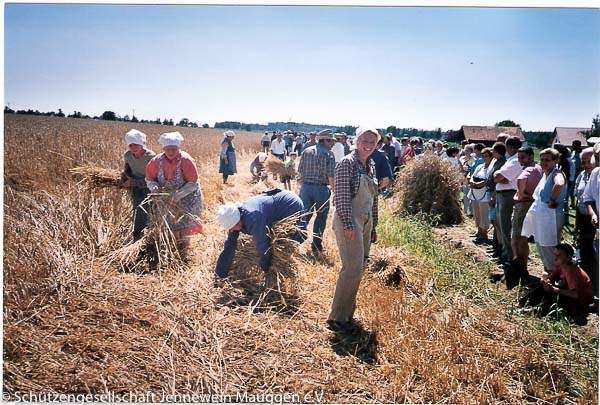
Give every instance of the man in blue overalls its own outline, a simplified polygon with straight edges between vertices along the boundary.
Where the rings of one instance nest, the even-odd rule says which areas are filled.
[[[271,242],[267,231],[276,222],[303,211],[304,207],[301,199],[292,192],[275,189],[252,198],[243,203],[230,203],[220,206],[217,212],[217,223],[228,231],[228,236],[216,264],[215,275],[218,279],[227,277],[234,257],[240,232],[251,235],[254,239],[261,269],[267,274],[270,266],[272,255]],[[300,228],[289,238],[301,244],[304,239],[304,232]],[[299,218],[298,225],[302,225]]]

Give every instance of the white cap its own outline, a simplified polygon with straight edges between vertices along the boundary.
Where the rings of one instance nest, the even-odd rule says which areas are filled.
[[[265,162],[268,156],[267,154],[263,152],[260,152],[257,154],[258,160],[261,163]]]
[[[382,138],[378,131],[375,127],[365,126],[359,126],[356,130],[356,141],[364,134],[368,132],[372,132],[374,134],[378,136],[377,142],[378,141]]]
[[[227,230],[229,230],[237,224],[240,220],[240,213],[237,205],[233,203],[226,203],[228,204],[222,205],[218,208],[216,222],[221,226]]]
[[[235,137],[235,133],[233,131],[229,130],[223,133],[224,137]]]
[[[146,142],[146,135],[142,132],[138,130],[134,129],[129,130],[125,135],[125,140],[127,144],[127,145],[134,144],[143,146]]]
[[[184,139],[182,135],[178,132],[177,131],[175,132],[171,132],[162,134],[159,138],[159,143],[164,147],[169,146],[173,146],[180,147],[181,143]]]

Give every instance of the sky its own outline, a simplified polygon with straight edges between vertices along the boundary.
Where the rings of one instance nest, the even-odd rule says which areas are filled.
[[[4,10],[4,103],[15,109],[36,109],[100,115],[107,110],[144,119],[171,118],[176,122],[185,117],[200,124],[226,120],[259,123],[289,120],[316,124],[396,126],[429,129],[458,129],[462,125],[492,125],[507,118],[519,123],[525,131],[550,130],[557,126],[588,127],[600,108],[600,9],[515,8],[254,6],[6,4]]]

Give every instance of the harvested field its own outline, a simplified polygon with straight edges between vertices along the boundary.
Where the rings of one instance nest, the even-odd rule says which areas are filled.
[[[123,272],[118,263],[107,265],[107,256],[128,242],[130,206],[125,192],[111,188],[89,189],[71,176],[68,169],[86,165],[120,170],[127,123],[5,115],[5,150],[33,159],[5,159],[4,212],[4,313],[3,390],[13,398],[24,392],[152,394],[148,400],[159,401],[167,395],[217,394],[213,401],[282,401],[285,393],[292,402],[315,402],[554,403],[597,403],[597,336],[584,336],[562,324],[544,324],[514,311],[516,295],[484,282],[464,288],[465,281],[481,282],[473,273],[485,264],[472,257],[453,268],[452,248],[440,242],[435,248],[449,261],[440,269],[428,244],[435,239],[426,229],[402,229],[383,201],[379,243],[373,247],[370,265],[360,288],[356,315],[359,326],[350,334],[334,334],[324,328],[340,264],[329,224],[324,238],[325,256],[318,259],[308,256],[304,244],[293,260],[296,301],[291,305],[267,305],[257,299],[261,274],[254,270],[250,287],[235,280],[222,286],[213,286],[212,271],[226,234],[214,221],[215,210],[221,202],[242,201],[269,188],[264,181],[250,186],[251,176],[245,170],[229,178],[232,186],[222,185],[218,170],[218,151],[222,131],[207,129],[179,129],[186,138],[183,148],[197,160],[204,197],[204,233],[193,237],[190,261],[184,271]],[[240,133],[235,138],[239,167],[247,167],[257,148],[260,134]],[[145,132],[156,152],[158,135],[173,128],[142,124],[135,127]],[[37,148],[19,141],[25,133],[37,139]],[[422,244],[399,247],[408,236]]]

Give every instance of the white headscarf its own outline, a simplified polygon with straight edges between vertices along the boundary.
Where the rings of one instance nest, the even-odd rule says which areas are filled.
[[[229,130],[223,133],[223,134],[225,138],[228,137],[235,137],[235,133],[233,131]]]
[[[129,130],[125,135],[125,140],[127,144],[127,145],[134,144],[143,146],[146,142],[146,135],[142,132],[138,130],[134,129]]]
[[[359,126],[356,130],[356,134],[355,143],[357,142],[362,135],[368,132],[372,132],[374,134],[378,137],[377,141],[381,140],[381,136],[376,128],[372,126],[368,126],[364,125],[363,126]]]
[[[240,213],[237,204],[233,203],[228,203],[224,205],[222,205],[218,208],[216,221],[219,225],[228,230],[235,226],[240,220]]]
[[[184,139],[182,135],[178,132],[177,131],[175,132],[171,132],[162,134],[159,139],[159,143],[160,143],[162,147],[173,146],[180,147],[181,143]]]

